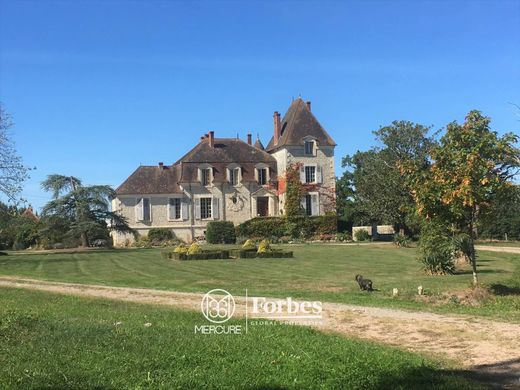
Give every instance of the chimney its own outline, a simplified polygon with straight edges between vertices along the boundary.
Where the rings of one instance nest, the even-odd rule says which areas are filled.
[[[311,101],[307,101],[306,104],[309,111],[311,111]]]
[[[249,133],[247,135],[247,141],[248,145],[252,145],[252,135],[253,134]]]
[[[158,165],[161,170],[164,169],[164,166],[163,162],[159,162]]]
[[[276,146],[280,137],[280,115],[276,110],[273,115],[274,127],[274,145]]]
[[[210,131],[209,134],[209,145],[210,147],[214,147],[214,131]]]

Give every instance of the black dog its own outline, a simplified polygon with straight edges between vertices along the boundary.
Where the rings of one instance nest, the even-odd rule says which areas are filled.
[[[361,290],[369,291],[373,291],[372,282],[370,279],[364,279],[363,276],[358,274],[358,275],[355,276],[355,282],[356,280]]]

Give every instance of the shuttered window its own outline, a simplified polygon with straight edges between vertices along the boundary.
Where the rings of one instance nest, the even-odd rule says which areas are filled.
[[[169,219],[172,220],[180,219],[181,217],[181,199],[179,198],[170,198],[169,201]]]

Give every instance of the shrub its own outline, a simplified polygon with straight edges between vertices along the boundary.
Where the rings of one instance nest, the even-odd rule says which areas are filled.
[[[410,245],[410,241],[408,237],[403,234],[399,233],[398,233],[394,235],[393,241],[396,246],[401,247],[409,247]]]
[[[212,221],[207,224],[206,229],[206,239],[208,243],[213,244],[234,244],[236,241],[236,237],[235,228],[233,223],[229,221]]]
[[[358,241],[368,241],[372,238],[371,237],[367,230],[361,229],[355,232],[354,236],[357,242]]]
[[[192,243],[188,249],[187,254],[190,255],[201,253],[202,251],[199,245],[195,243]]]
[[[180,244],[173,249],[173,253],[187,253],[188,251],[188,247],[184,244]]]
[[[290,237],[294,239],[301,238],[309,239],[315,236],[331,234],[336,234],[337,230],[337,217],[333,215],[326,216],[306,217],[304,216],[290,217],[260,217],[249,220],[237,226],[236,231],[238,236],[265,238],[273,238]]]
[[[200,260],[223,259],[229,259],[229,250],[202,250],[197,253],[186,253],[170,252],[167,254],[168,258],[172,258],[176,260]]]
[[[352,237],[350,233],[344,232],[346,233],[337,233],[336,235],[336,239],[337,241],[342,242],[352,241]]]
[[[168,228],[154,228],[150,229],[147,236],[149,241],[152,245],[160,245],[162,242],[170,240],[174,238],[174,236],[172,230]]]
[[[452,239],[449,235],[447,226],[431,221],[424,224],[419,241],[419,249],[421,256],[420,260],[423,265],[425,272],[431,275],[436,275],[451,274],[455,271],[454,258],[454,247]]]
[[[245,250],[257,250],[257,248],[253,240],[249,239],[242,245],[242,249]]]
[[[464,260],[470,264],[473,253],[474,248],[473,244],[473,240],[469,235],[465,233],[461,233],[453,238],[453,242],[455,253],[455,257],[464,257]]]
[[[259,254],[269,252],[273,251],[272,250],[269,241],[264,239],[264,240],[261,241],[258,247],[257,253]]]

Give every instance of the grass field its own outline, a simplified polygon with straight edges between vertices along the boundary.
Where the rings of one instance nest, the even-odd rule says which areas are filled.
[[[386,306],[472,314],[493,317],[516,322],[520,321],[520,255],[479,251],[478,258],[481,282],[491,287],[498,295],[477,307],[467,306],[450,299],[439,300],[435,298],[447,293],[468,288],[471,282],[471,273],[469,268],[460,269],[456,275],[444,276],[430,276],[424,275],[416,258],[416,251],[412,248],[397,248],[392,245],[368,245],[344,246],[326,245],[306,245],[290,246],[295,253],[295,259],[212,260],[179,262],[161,258],[160,249],[120,250],[42,254],[26,253],[0,257],[0,275],[18,276],[56,281],[163,289],[193,292],[205,292],[213,288],[223,288],[235,295],[244,295],[246,287],[250,294],[299,298],[377,306]],[[358,272],[372,279],[377,290],[372,293],[360,292],[353,278]],[[417,300],[416,290],[421,284],[429,296],[426,301]],[[399,288],[401,294],[396,298],[391,296],[392,288]]]
[[[270,389],[296,388],[357,389],[453,389],[478,388],[476,384],[463,379],[456,371],[445,370],[437,363],[419,356],[392,348],[317,332],[307,328],[292,326],[261,326],[243,335],[194,335],[194,326],[202,324],[201,314],[148,305],[141,305],[101,300],[91,300],[16,289],[0,289],[0,388],[21,389],[115,389],[231,388]]]

